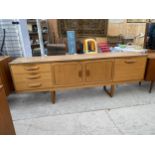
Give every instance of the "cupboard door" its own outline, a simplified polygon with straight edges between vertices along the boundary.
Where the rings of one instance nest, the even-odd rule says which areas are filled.
[[[54,79],[54,83],[57,85],[76,85],[82,82],[83,76],[83,72],[81,63],[77,62],[69,62],[65,63],[58,63],[53,65]]]
[[[134,57],[132,58],[124,58],[116,59],[115,62],[114,79],[114,81],[128,81],[139,80],[143,80],[144,76],[145,69],[146,63],[146,57]]]
[[[112,80],[112,74],[113,64],[113,60],[100,60],[96,61],[91,61],[86,63],[85,66],[86,82],[107,82]]]

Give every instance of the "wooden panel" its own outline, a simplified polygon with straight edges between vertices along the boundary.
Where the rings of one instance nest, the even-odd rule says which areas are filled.
[[[12,120],[10,111],[7,101],[4,90],[1,84],[0,87],[0,135],[14,135],[15,133],[15,132]]]
[[[9,57],[4,57],[2,56],[0,60],[0,83],[3,84],[4,89],[7,96],[14,90],[13,84],[10,71],[8,63],[13,59]]]
[[[51,67],[50,64],[39,64],[35,63],[37,64],[29,64],[19,65],[15,65],[11,66],[12,72],[14,74],[21,74],[25,73],[38,72],[50,72],[51,71]]]
[[[71,30],[76,31],[76,36],[81,37],[103,37],[107,35],[107,31],[108,21],[107,19],[59,19],[58,22],[58,27],[59,35],[65,37],[66,37],[66,31]]]
[[[42,73],[32,72],[34,73],[20,74],[14,74],[13,76],[15,80],[15,82],[28,82],[38,80],[40,80],[45,81],[43,80],[47,81],[51,81],[51,76],[50,72],[48,73]]]
[[[2,85],[2,81],[0,76],[0,85]]]
[[[146,69],[145,80],[150,81],[155,81],[155,57],[154,59],[150,59],[148,60]]]
[[[81,83],[83,78],[82,79],[83,75],[82,66],[79,62],[71,62],[69,63],[58,63],[53,65],[54,76],[54,81],[56,85],[66,85],[71,84],[75,85]]]
[[[114,79],[114,81],[120,81],[141,80],[144,78],[145,67],[146,63],[146,57],[142,57],[136,58],[137,57],[133,58],[116,59],[115,62]]]
[[[43,89],[47,89],[47,90],[52,87],[51,82],[50,80],[44,81],[46,80],[41,81],[43,80],[34,80],[36,81],[26,82],[17,82],[15,83],[16,91],[31,90],[37,90],[35,91]]]
[[[86,63],[85,68],[86,78],[86,82],[100,82],[111,81],[112,79],[112,74],[113,60],[101,60],[99,61],[91,61]]]
[[[127,20],[125,19],[121,22],[119,22],[117,23],[110,20],[108,24],[108,36],[116,36],[120,35],[127,36],[133,36],[133,37],[137,36],[141,33],[145,34],[146,23],[127,23]],[[134,39],[134,44],[139,45],[143,47],[144,43],[144,37],[142,37],[140,38]],[[116,18],[115,22],[117,20]]]

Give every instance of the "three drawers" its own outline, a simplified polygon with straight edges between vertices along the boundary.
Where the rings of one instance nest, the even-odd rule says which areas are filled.
[[[115,60],[114,71],[114,81],[128,81],[137,80],[141,80],[145,77],[144,76],[146,61],[146,57],[133,57],[131,58],[123,58],[117,59]]]
[[[25,64],[23,65],[12,65],[11,68],[12,73],[16,90],[18,91],[29,90],[36,90],[50,88],[52,84],[51,72],[51,68],[50,64]]]

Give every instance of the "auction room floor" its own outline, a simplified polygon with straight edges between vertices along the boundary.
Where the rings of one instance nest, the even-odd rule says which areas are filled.
[[[142,83],[142,86],[139,86],[138,83],[126,85],[121,85],[117,86],[115,94],[113,98],[111,98],[103,91],[101,87],[95,88],[88,88],[72,90],[62,91],[57,91],[57,99],[56,104],[52,104],[50,100],[50,92],[34,93],[14,94],[10,95],[8,99],[14,123],[16,134],[32,135],[37,134],[37,135],[54,134],[155,134],[155,89],[154,87],[151,94],[148,93],[148,89],[149,87],[148,83]]]

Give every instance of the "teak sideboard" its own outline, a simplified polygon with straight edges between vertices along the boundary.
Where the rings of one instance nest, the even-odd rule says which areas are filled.
[[[130,52],[128,53],[106,53],[104,54],[100,53],[96,54],[78,55],[53,56],[38,57],[26,58],[18,58],[10,63],[10,67],[13,79],[16,92],[30,92],[47,91],[51,91],[52,102],[55,103],[56,90],[70,88],[77,88],[99,86],[104,86],[104,90],[112,97],[114,93],[115,84],[130,82],[137,81],[141,81],[144,79],[144,75],[147,57],[147,55],[143,53],[134,53]],[[108,91],[106,87],[108,84],[112,87]]]

